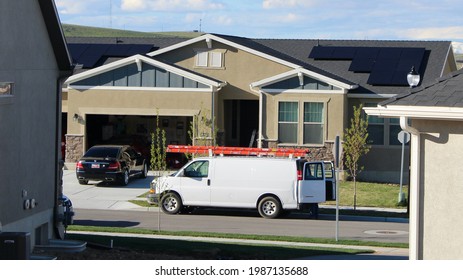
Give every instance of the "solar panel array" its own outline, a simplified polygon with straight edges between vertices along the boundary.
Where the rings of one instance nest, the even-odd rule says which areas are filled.
[[[147,44],[95,44],[75,43],[73,44],[68,44],[68,48],[75,64],[81,64],[85,68],[94,68],[100,62],[102,58],[115,57],[128,57],[137,54],[145,54],[153,50],[153,45]]]
[[[386,47],[345,47],[323,46],[315,46],[308,57],[317,60],[352,60],[348,71],[363,73],[370,73],[367,83],[371,85],[394,86],[409,86],[406,78],[412,67],[419,70],[425,56],[425,48]]]

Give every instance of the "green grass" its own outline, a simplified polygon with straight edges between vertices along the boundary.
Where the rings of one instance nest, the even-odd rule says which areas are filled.
[[[373,253],[373,250],[363,249],[329,248],[313,247],[291,246],[262,245],[256,244],[218,243],[213,242],[191,241],[146,238],[138,237],[126,237],[85,234],[74,234],[70,233],[67,238],[85,241],[89,244],[99,244],[107,246],[112,241],[114,247],[121,248],[131,248],[129,249],[153,253],[160,253],[170,255],[182,256],[191,259],[238,259],[242,260],[251,259],[294,259],[318,255]]]
[[[372,183],[366,182],[357,182],[357,193],[356,206],[360,206],[384,208],[406,208],[406,206],[398,206],[398,195],[401,187],[397,184]],[[354,202],[354,184],[350,181],[342,181],[339,187],[340,197],[339,204],[342,206],[353,206]],[[403,191],[407,200],[408,186],[403,186]],[[328,205],[335,205],[334,201],[330,202],[327,202]]]
[[[120,233],[141,234],[163,235],[172,236],[184,236],[201,237],[222,238],[239,239],[256,240],[277,241],[281,241],[301,243],[309,243],[332,244],[343,245],[366,246],[383,247],[404,248],[408,248],[408,244],[404,243],[398,243],[392,242],[388,243],[384,242],[367,241],[357,240],[340,240],[336,241],[331,238],[310,238],[306,237],[284,236],[259,235],[224,233],[195,232],[189,231],[161,231],[138,228],[125,228],[107,227],[85,226],[72,225],[68,227],[68,231],[79,231],[102,232],[113,232]]]
[[[131,37],[154,38],[170,38],[174,37],[185,38],[193,38],[205,34],[200,32],[142,32],[125,30],[105,28],[92,27],[76,25],[66,24],[62,24],[63,30],[66,37]]]

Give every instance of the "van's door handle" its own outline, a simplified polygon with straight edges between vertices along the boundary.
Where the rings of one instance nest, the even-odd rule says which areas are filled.
[[[207,185],[210,186],[211,180],[209,178],[207,181]]]

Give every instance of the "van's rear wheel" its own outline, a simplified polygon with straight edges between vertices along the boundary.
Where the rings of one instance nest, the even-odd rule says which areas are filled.
[[[259,202],[258,207],[258,211],[261,216],[265,218],[275,218],[280,214],[281,210],[281,206],[280,202],[276,198],[270,196],[266,197],[265,197]]]
[[[161,204],[161,209],[164,213],[169,214],[175,214],[179,213],[182,208],[183,207],[182,202],[178,195],[174,193],[167,193],[162,197]]]

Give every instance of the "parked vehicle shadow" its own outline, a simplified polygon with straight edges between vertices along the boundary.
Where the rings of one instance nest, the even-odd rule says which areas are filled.
[[[96,187],[107,188],[113,188],[115,187],[127,189],[149,189],[151,181],[154,179],[154,176],[148,176],[145,178],[131,178],[128,185],[127,186],[123,186],[116,182],[112,182],[98,181],[94,183],[95,188]],[[91,184],[93,183],[88,183]]]
[[[73,225],[90,226],[111,227],[132,227],[136,226],[140,224],[139,222],[125,221],[117,221],[87,220],[83,220],[75,219]]]

